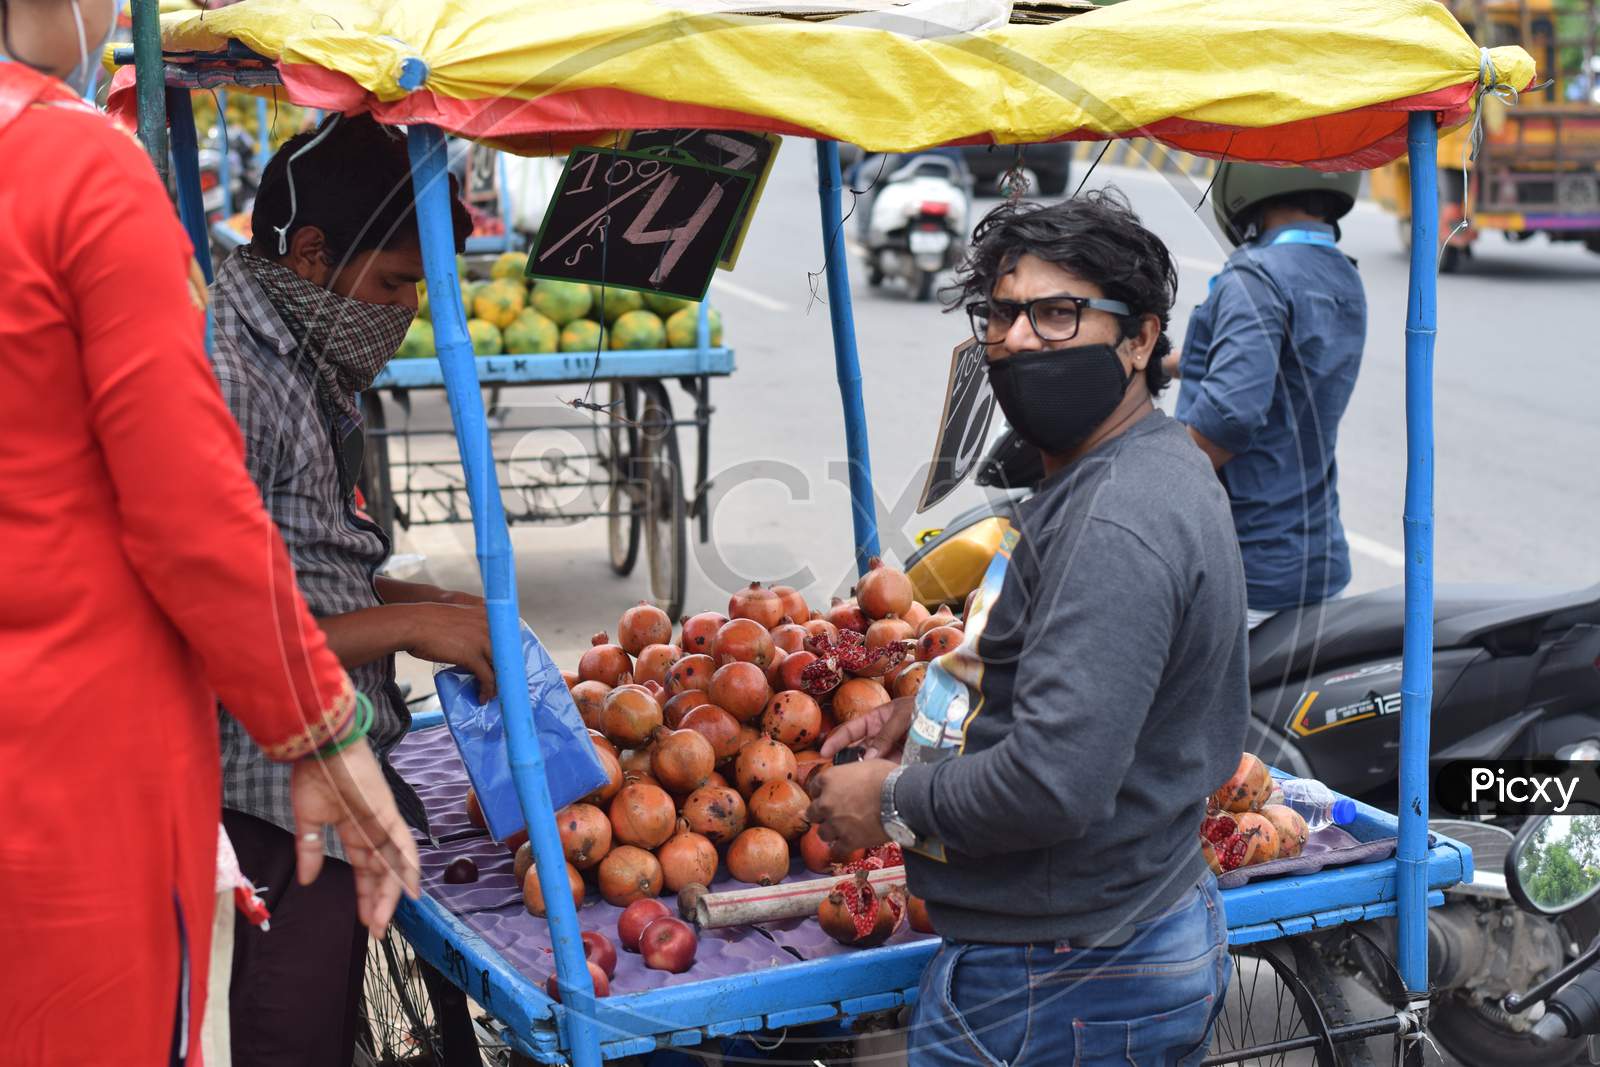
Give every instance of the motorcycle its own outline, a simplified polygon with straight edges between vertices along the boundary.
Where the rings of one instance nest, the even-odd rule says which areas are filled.
[[[1457,759],[1600,758],[1600,585],[1561,593],[1509,587],[1441,585],[1436,589],[1432,733],[1435,766]],[[1292,775],[1310,778],[1385,810],[1397,810],[1403,591],[1397,587],[1273,615],[1250,633],[1251,714],[1245,748]],[[1429,825],[1472,846],[1477,874],[1429,913],[1430,963],[1435,993],[1431,1031],[1467,1067],[1553,1066],[1577,1061],[1583,1042],[1538,1046],[1532,1041],[1533,1020],[1503,1010],[1503,997],[1559,966],[1600,930],[1600,904],[1592,900],[1558,919],[1517,909],[1496,869],[1510,850],[1519,821],[1468,822],[1436,812]],[[960,605],[980,580],[1020,504],[1044,475],[1039,453],[1007,431],[990,449],[976,471],[978,484],[995,490],[990,499],[958,516],[944,529],[924,532],[906,567],[920,602]],[[1372,961],[1347,939],[1334,938],[1327,949],[1346,973],[1382,987]],[[1361,931],[1372,943],[1393,948],[1392,930],[1386,920]]]
[[[970,179],[960,162],[944,155],[917,155],[888,175],[871,199],[864,242],[869,284],[876,288],[888,277],[901,278],[918,302],[930,300],[938,274],[955,266],[964,254],[970,198]],[[870,160],[859,165],[863,171],[876,165]]]

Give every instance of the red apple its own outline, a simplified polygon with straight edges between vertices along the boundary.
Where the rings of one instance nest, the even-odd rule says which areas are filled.
[[[594,962],[590,960],[586,964],[594,986],[594,994],[597,998],[609,996],[609,980],[605,972]],[[552,973],[548,978],[546,984],[546,993],[554,1000],[561,1002],[556,973]]]
[[[614,976],[617,964],[617,951],[611,940],[599,931],[583,931],[582,938],[586,957],[590,963],[598,965],[605,973],[608,978]]]
[[[693,964],[698,944],[696,934],[689,924],[678,918],[667,916],[655,920],[646,927],[639,941],[640,951],[646,967],[675,973],[686,971]]]
[[[640,938],[645,928],[657,919],[670,916],[671,912],[667,905],[655,898],[644,898],[630,903],[624,910],[618,921],[618,939],[621,946],[626,951],[639,952]]]

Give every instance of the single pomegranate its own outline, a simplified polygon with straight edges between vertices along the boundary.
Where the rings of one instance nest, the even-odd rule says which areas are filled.
[[[731,662],[719,667],[713,676],[708,694],[711,702],[724,709],[740,721],[748,721],[760,716],[772,694],[763,669],[750,662]]]
[[[1200,842],[1202,852],[1214,872],[1219,874],[1265,861],[1267,843],[1262,834],[1255,832],[1239,832],[1231,835],[1216,844],[1206,840]]]
[[[779,597],[784,615],[794,623],[802,624],[811,618],[811,609],[801,594],[792,587],[784,585],[773,585],[770,590]]]
[[[762,736],[755,724],[749,723],[740,723],[739,746],[739,750],[741,751]]]
[[[729,847],[726,859],[729,873],[735,880],[756,885],[773,885],[783,880],[789,872],[790,856],[788,844],[779,833],[767,827],[751,827],[740,834]]]
[[[528,832],[525,828],[514,832],[500,843],[513,855],[522,845],[528,842],[529,836]]]
[[[685,654],[710,654],[713,650],[717,631],[729,620],[727,616],[714,612],[705,612],[684,619],[682,623],[679,645]]]
[[[654,849],[667,840],[674,832],[677,817],[672,798],[659,786],[638,782],[625,785],[613,800],[609,810],[615,841],[647,849]]]
[[[659,900],[651,898],[634,901],[626,906],[618,920],[618,940],[623,950],[629,952],[638,952],[640,941],[645,929],[657,919],[671,916],[670,906]]]
[[[778,680],[783,665],[790,654],[784,650],[775,646],[772,658],[764,670],[764,675],[770,689],[776,689],[778,685]]]
[[[477,882],[479,877],[478,867],[473,859],[467,856],[460,856],[449,863],[442,873],[441,880],[446,884],[467,884]]]
[[[751,819],[758,826],[763,826],[776,831],[788,842],[795,842],[805,833],[809,824],[804,816],[811,802],[807,792],[792,780],[779,779],[765,783],[753,793],[748,804]]]
[[[908,894],[906,902],[909,924],[912,930],[921,933],[931,934],[936,932],[931,922],[925,901],[921,898]]]
[[[677,893],[690,884],[710,885],[718,867],[718,855],[715,847],[709,839],[700,834],[686,830],[676,834],[657,850],[657,857],[662,866],[665,886],[669,892]]]
[[[815,653],[805,650],[788,654],[780,665],[776,687],[779,691],[802,689],[802,671],[813,663],[817,662],[818,658]]]
[[[928,632],[941,626],[949,625],[957,621],[956,617],[951,610],[948,604],[941,604],[938,609],[917,625],[916,634],[919,638]]]
[[[619,757],[623,771],[625,782],[631,774],[650,774],[650,753],[648,744],[637,748],[625,749]]]
[[[692,689],[704,691],[708,690],[718,662],[711,656],[697,653],[686,655],[675,662],[668,672],[667,681],[667,693],[672,697]]]
[[[607,775],[607,781],[588,796],[582,798],[583,802],[605,807],[623,786],[623,773],[619,758],[612,749],[596,747],[596,754]]]
[[[712,703],[706,690],[688,689],[670,698],[664,707],[663,712],[665,725],[674,729],[680,728],[687,713],[697,707]]]
[[[586,726],[591,729],[602,730],[602,713],[606,699],[613,690],[612,686],[602,682],[590,680],[582,681],[571,690],[572,698]]]
[[[736,756],[742,744],[739,722],[725,710],[713,704],[704,704],[691,709],[682,719],[679,728],[699,733],[711,745],[715,762],[719,763]]]
[[[655,730],[663,724],[663,711],[651,691],[642,686],[628,684],[616,687],[606,698],[602,709],[600,729],[616,744],[624,748],[638,748],[646,744]]]
[[[528,870],[533,866],[533,858],[530,843],[524,842],[517,850],[514,855],[514,878],[518,886],[522,884]]]
[[[911,605],[901,617],[912,627],[913,636],[917,635],[920,624],[930,617],[929,609],[921,603],[914,600]]]
[[[740,793],[748,798],[759,788],[768,782],[783,779],[794,780],[797,766],[793,752],[774,738],[762,736],[742,748],[735,760],[735,779]]]
[[[889,702],[891,698],[887,690],[877,681],[867,678],[852,678],[840,685],[833,695],[832,712],[838,723],[844,724]]]
[[[720,788],[731,788],[730,784],[720,772],[714,771],[708,778],[705,786],[701,787],[714,786]]]
[[[707,738],[693,729],[668,730],[664,726],[657,731],[651,750],[651,773],[667,792],[682,796],[700,788],[714,769],[717,759],[716,750]]]
[[[588,959],[585,964],[594,988],[594,997],[599,998],[608,997],[610,992],[608,974],[592,959]],[[545,991],[550,998],[559,1003],[562,999],[558,984],[558,976],[553,971],[546,980]]]
[[[825,617],[826,621],[839,631],[852,631],[863,635],[871,622],[855,600],[845,600],[835,597]]]
[[[543,889],[540,884],[539,873],[536,868],[527,871],[522,884],[522,893],[526,910],[534,916],[543,917],[547,915],[547,907]],[[577,870],[569,863],[564,865],[569,889],[575,910],[583,905],[585,887],[582,878]]]
[[[882,619],[891,615],[903,617],[913,604],[914,591],[910,579],[901,571],[883,564],[880,559],[869,560],[869,570],[858,582],[856,596],[862,610],[871,619]]]
[[[809,635],[805,627],[795,623],[786,621],[771,631],[771,636],[775,646],[780,650],[786,653],[792,654],[803,650],[805,640]]]
[[[486,829],[486,823],[480,803],[473,788],[469,787],[465,795],[465,810],[467,819],[470,825],[479,829]]]
[[[1279,841],[1277,832],[1272,822],[1258,812],[1248,812],[1238,815],[1239,835],[1258,837],[1256,856],[1253,862],[1262,863],[1276,859],[1279,855]]]
[[[640,683],[653,682],[665,688],[667,681],[667,674],[673,664],[682,657],[682,652],[677,646],[664,643],[648,645],[639,652],[634,668],[634,679]]]
[[[1231,778],[1212,795],[1211,806],[1224,810],[1237,813],[1254,810],[1262,806],[1272,787],[1270,772],[1264,763],[1252,753],[1246,752],[1241,757],[1238,767]]]
[[[619,646],[611,643],[603,630],[592,638],[592,647],[585,651],[580,660],[578,671],[580,679],[587,681],[599,681],[609,686],[618,686],[632,670],[632,662],[627,652]]]
[[[800,690],[789,690],[774,695],[768,703],[762,717],[762,731],[794,751],[802,750],[819,740],[821,728],[821,710],[815,699]]]
[[[747,811],[743,798],[734,789],[724,786],[705,786],[691,794],[683,803],[682,816],[690,830],[706,838],[716,846],[726,845],[739,836],[746,827]]]
[[[889,688],[890,695],[895,698],[914,696],[922,684],[926,674],[927,666],[926,662],[917,662],[905,666],[894,678]]]
[[[615,755],[619,752],[615,746],[602,732],[595,728],[589,728],[587,732],[590,740],[596,749],[603,749]]]
[[[669,916],[653,920],[641,934],[639,951],[646,967],[671,973],[681,973],[689,969],[694,961],[698,943],[697,937],[692,927],[681,919]]]
[[[1200,837],[1216,846],[1239,831],[1236,818],[1230,813],[1212,810],[1208,812],[1201,825]]]
[[[599,864],[612,847],[613,827],[605,812],[592,804],[574,803],[558,812],[556,820],[564,853],[568,862],[580,871],[587,870]]]
[[[624,612],[618,624],[618,643],[629,655],[638,656],[647,645],[670,644],[673,630],[671,619],[663,610],[642,601]]]
[[[663,885],[663,873],[659,862],[650,851],[630,845],[618,845],[599,864],[597,881],[602,898],[614,907],[625,907],[636,900],[658,897]]]
[[[806,787],[812,775],[821,767],[830,765],[830,761],[823,758],[818,751],[813,750],[796,751],[796,776],[795,780],[801,787]]]
[[[905,891],[897,886],[881,899],[877,896],[864,871],[858,871],[853,876],[840,880],[819,907],[818,919],[825,932],[842,944],[866,947],[881,945],[897,930],[905,911]]]
[[[918,661],[928,662],[954,650],[961,644],[964,634],[953,626],[941,626],[930,630],[918,639],[916,657]]]
[[[813,684],[826,684],[831,677],[843,678],[844,673],[865,677],[882,677],[907,658],[910,648],[907,642],[896,642],[874,648],[867,647],[864,636],[850,631],[841,631],[838,643],[829,643],[819,638],[810,638],[807,649],[820,657],[819,663],[812,664],[803,675],[803,688],[817,696]]]
[[[586,959],[600,968],[608,978],[614,976],[618,960],[616,948],[612,941],[599,931],[588,930],[581,933]]]
[[[1270,804],[1263,807],[1260,813],[1272,826],[1276,834],[1277,858],[1293,858],[1301,855],[1309,837],[1309,829],[1304,819],[1293,809],[1281,804]]]
[[[730,620],[746,619],[757,623],[764,631],[778,626],[785,612],[782,600],[776,592],[761,586],[759,582],[752,582],[749,586],[734,593],[730,599],[728,613]]]
[[[563,669],[561,673],[564,683],[569,691],[573,689],[581,680],[577,672]]]
[[[839,628],[825,618],[818,616],[803,624],[808,636],[816,638],[821,638],[831,643],[837,642],[839,634]]]
[[[715,659],[718,664],[726,664],[734,660],[753,664],[764,671],[773,658],[775,650],[770,634],[759,622],[746,618],[735,618],[726,623],[718,632],[715,644]]]
[[[910,623],[896,615],[890,615],[871,623],[864,637],[867,648],[876,649],[900,642],[912,640],[914,636],[914,629]]]
[[[842,862],[835,859],[830,845],[820,837],[820,827],[814,825],[809,827],[800,839],[800,849],[802,861],[809,871],[820,874],[832,874],[836,862]],[[858,859],[865,853],[859,850],[850,857]]]

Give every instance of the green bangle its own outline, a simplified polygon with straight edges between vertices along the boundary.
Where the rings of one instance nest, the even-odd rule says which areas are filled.
[[[333,741],[314,752],[315,758],[327,758],[340,752],[367,736],[373,723],[375,715],[372,703],[365,693],[358,691],[355,694],[357,704],[353,727],[343,738]]]

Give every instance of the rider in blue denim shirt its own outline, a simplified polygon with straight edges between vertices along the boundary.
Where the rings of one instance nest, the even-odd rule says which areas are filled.
[[[1194,311],[1176,368],[1182,383],[1175,414],[1212,461],[1229,495],[1246,574],[1252,627],[1274,613],[1338,596],[1351,579],[1349,551],[1339,512],[1335,451],[1338,427],[1354,388],[1364,345],[1368,309],[1356,265],[1337,248],[1337,220],[1352,208],[1359,175],[1328,175],[1310,171],[1225,164],[1216,184],[1216,212],[1226,234],[1242,242],[1212,282],[1207,299]]]

